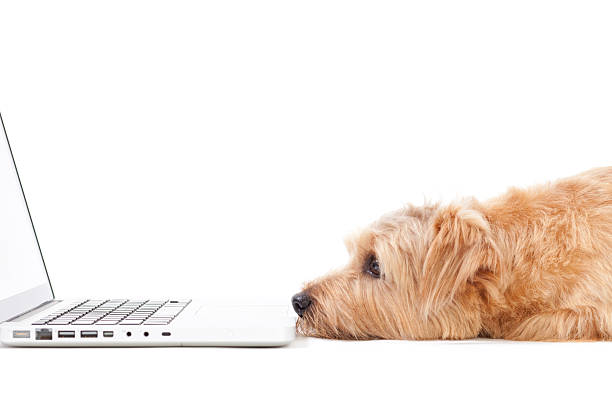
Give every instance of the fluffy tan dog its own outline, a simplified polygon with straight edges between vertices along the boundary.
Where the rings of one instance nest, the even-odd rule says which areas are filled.
[[[291,302],[299,316],[297,329],[305,335],[341,339],[464,339],[478,336],[519,340],[602,340],[612,338],[612,166],[593,170],[554,183],[526,189],[512,189],[503,196],[481,203],[472,199],[447,206],[409,207],[384,216],[357,235],[346,241],[351,258],[348,265],[306,285],[304,291],[294,296]]]

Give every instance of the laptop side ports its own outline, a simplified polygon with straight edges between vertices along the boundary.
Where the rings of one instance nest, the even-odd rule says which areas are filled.
[[[85,331],[81,331],[80,334],[81,338],[97,338],[98,336],[98,331],[88,330],[83,330]]]

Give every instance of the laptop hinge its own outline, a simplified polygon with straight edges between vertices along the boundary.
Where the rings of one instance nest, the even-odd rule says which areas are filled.
[[[60,301],[59,301],[55,299],[51,299],[51,300],[46,301],[31,309],[17,315],[6,321],[10,322],[19,320],[29,314],[37,311],[42,308],[46,308]]]

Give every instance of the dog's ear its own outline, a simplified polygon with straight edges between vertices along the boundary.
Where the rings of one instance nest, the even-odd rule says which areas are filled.
[[[474,279],[479,271],[488,268],[492,258],[491,254],[494,250],[489,223],[480,211],[468,204],[456,205],[458,204],[439,209],[433,217],[433,221],[431,225],[431,243],[425,259],[420,288],[423,315],[427,316],[453,301],[455,295],[470,281]]]

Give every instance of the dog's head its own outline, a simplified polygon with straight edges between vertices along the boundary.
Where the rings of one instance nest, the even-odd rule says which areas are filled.
[[[483,214],[475,208],[475,202],[444,207],[435,206],[411,207],[384,216],[364,230],[345,241],[351,259],[346,266],[310,283],[291,300],[299,317],[297,327],[301,334],[327,338],[348,339],[428,339],[473,337],[477,335],[481,324],[477,305],[483,291],[480,287],[494,268],[497,258],[489,224]]]

